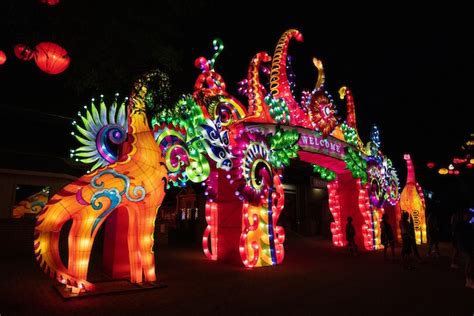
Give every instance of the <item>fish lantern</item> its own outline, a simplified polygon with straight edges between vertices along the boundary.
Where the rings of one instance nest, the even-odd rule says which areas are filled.
[[[433,162],[428,162],[427,165],[428,168],[431,169],[435,167],[435,163]]]
[[[67,69],[70,63],[70,59],[66,50],[60,46],[54,43],[50,42],[42,42],[36,46],[35,62],[40,69],[45,72],[49,74],[58,74],[62,72]]]
[[[2,65],[6,62],[7,58],[6,54],[2,51],[0,49],[0,65]]]
[[[14,48],[14,53],[17,58],[24,61],[28,61],[32,59],[34,56],[34,50],[31,49],[31,48],[24,44],[16,44]]]

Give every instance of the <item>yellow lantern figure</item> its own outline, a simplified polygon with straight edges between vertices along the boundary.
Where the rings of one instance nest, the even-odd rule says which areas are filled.
[[[52,198],[38,217],[35,232],[35,252],[38,260],[44,271],[60,282],[79,290],[90,290],[95,287],[86,280],[93,242],[100,227],[111,213],[120,208],[125,208],[128,215],[128,243],[130,270],[130,281],[136,283],[156,281],[153,248],[154,219],[165,195],[164,191],[167,180],[167,173],[161,151],[154,139],[147,122],[144,99],[147,91],[145,80],[140,80],[136,85],[128,104],[128,138],[121,146],[124,157],[113,163],[102,167],[89,174],[83,176],[65,187]],[[66,222],[72,219],[72,225],[68,240],[69,257],[67,268],[62,262],[59,252],[59,238],[61,229]]]
[[[400,202],[401,211],[407,211],[411,216],[415,230],[416,244],[427,243],[426,232],[425,205],[424,196],[420,185],[416,182],[414,168],[411,158],[409,154],[405,154],[404,157],[407,163],[407,182],[401,193]]]

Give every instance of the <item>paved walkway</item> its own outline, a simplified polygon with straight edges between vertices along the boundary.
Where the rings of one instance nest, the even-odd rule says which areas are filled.
[[[3,257],[0,261],[0,316],[15,315],[123,315],[170,315],[375,315],[474,315],[474,290],[465,289],[462,270],[449,269],[449,258],[427,259],[414,270],[403,270],[399,262],[384,262],[382,252],[363,253],[358,257],[351,257],[340,249],[333,248],[328,241],[294,237],[286,243],[287,254],[284,264],[275,267],[246,270],[240,266],[205,260],[199,249],[161,247],[157,254],[157,272],[159,280],[167,284],[168,288],[92,297],[63,301],[52,287],[53,282],[42,273],[31,257]],[[449,255],[449,244],[441,246],[444,254]]]

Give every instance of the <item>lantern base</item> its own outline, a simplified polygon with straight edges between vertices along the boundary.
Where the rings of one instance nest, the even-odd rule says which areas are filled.
[[[95,288],[93,291],[82,291],[76,294],[74,288],[68,287],[62,284],[58,284],[54,285],[54,287],[63,299],[67,300],[77,298],[87,297],[92,296],[112,294],[121,293],[132,291],[146,290],[155,289],[165,288],[168,286],[166,284],[157,282],[149,283],[144,283],[138,284],[132,283],[127,280],[115,280],[111,281],[107,281],[95,283],[94,282]]]

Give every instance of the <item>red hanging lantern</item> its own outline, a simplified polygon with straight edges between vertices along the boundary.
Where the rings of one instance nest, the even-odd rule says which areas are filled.
[[[473,164],[469,163],[465,166],[467,166],[467,168],[472,168],[473,166]]]
[[[6,54],[1,50],[0,51],[0,65],[2,65],[6,62],[7,58]]]
[[[60,1],[58,0],[41,0],[41,3],[46,4],[52,6],[59,4]]]
[[[14,48],[14,53],[17,58],[24,61],[27,61],[32,59],[34,55],[34,50],[31,49],[31,48],[24,44],[16,44]]]
[[[467,160],[468,159],[454,158],[453,161],[454,164],[462,164],[466,162]]]
[[[431,169],[435,167],[435,163],[433,162],[428,162],[427,165],[428,168]]]
[[[45,72],[49,74],[58,74],[62,72],[67,69],[70,63],[70,59],[66,50],[60,46],[54,43],[50,42],[42,42],[36,46],[35,62],[40,69]]]

